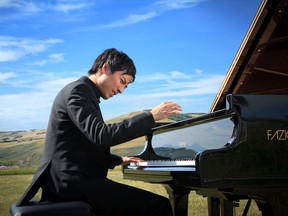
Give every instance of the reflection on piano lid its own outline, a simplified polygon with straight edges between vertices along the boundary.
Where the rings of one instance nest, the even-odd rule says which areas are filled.
[[[231,144],[236,135],[233,114],[228,105],[227,109],[208,114],[203,115],[189,119],[184,120],[180,122],[172,123],[158,127],[153,129],[152,134],[146,136],[147,141],[143,151],[136,156],[151,162],[144,162],[148,164],[142,163],[142,166],[154,166],[162,164],[162,166],[172,166],[178,165],[179,166],[194,165],[194,160],[192,164],[187,164],[187,162],[195,158],[196,154],[204,150],[211,149],[217,149],[222,148],[228,144]],[[165,165],[164,164],[163,160],[165,160]]]
[[[153,135],[152,146],[156,154],[164,157],[168,157],[174,160],[179,160],[189,158],[193,159],[198,152],[208,149],[216,149],[224,147],[229,141],[231,144],[231,137],[235,137],[234,130],[234,124],[231,120],[231,115],[218,119],[211,120],[204,124],[198,124],[200,123],[195,121],[188,123],[190,124],[185,123],[185,125],[190,127],[180,128],[175,128],[171,131],[167,131],[166,133],[160,133]],[[205,116],[201,116],[202,119]]]

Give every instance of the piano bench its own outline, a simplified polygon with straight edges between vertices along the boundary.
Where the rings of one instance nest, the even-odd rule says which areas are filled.
[[[10,208],[10,210],[11,216],[94,216],[92,208],[90,205],[82,201],[57,202],[47,202],[39,203],[36,201],[30,201],[30,203],[26,205],[22,206],[16,206],[16,203],[13,203]]]

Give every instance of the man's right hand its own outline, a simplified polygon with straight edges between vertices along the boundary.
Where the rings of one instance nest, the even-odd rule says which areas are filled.
[[[162,103],[153,109],[151,111],[153,117],[155,121],[161,120],[175,114],[181,114],[182,108],[178,104],[171,102],[164,102]]]

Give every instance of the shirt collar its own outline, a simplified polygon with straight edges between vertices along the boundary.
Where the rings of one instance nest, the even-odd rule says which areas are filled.
[[[88,78],[90,77],[84,76],[79,79],[83,81],[86,83],[90,86],[91,86],[91,87],[94,91],[96,97],[98,101],[99,104],[100,102],[101,93],[100,91],[96,85]]]

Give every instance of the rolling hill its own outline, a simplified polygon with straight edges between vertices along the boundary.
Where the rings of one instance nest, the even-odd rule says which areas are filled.
[[[46,133],[46,129],[33,129],[35,130],[24,131],[20,131],[0,132],[0,169],[2,169],[13,166],[20,167],[25,167],[34,166],[38,165],[41,159],[42,154],[43,150],[45,137]],[[142,151],[144,147],[145,143],[145,137],[141,137],[125,143],[112,147],[111,152],[122,156],[131,155],[136,155]],[[170,122],[182,120],[188,118],[199,115],[200,114],[182,114],[163,120],[166,122]],[[106,122],[107,124],[122,121],[122,120],[133,116],[140,112],[134,112],[128,114],[117,117]]]

